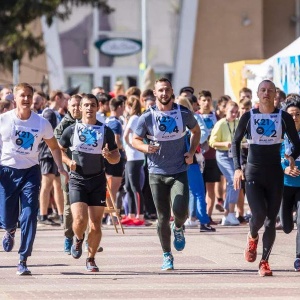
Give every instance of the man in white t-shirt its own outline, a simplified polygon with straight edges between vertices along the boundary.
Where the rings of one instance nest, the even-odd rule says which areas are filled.
[[[38,163],[38,146],[43,138],[51,150],[56,163],[58,167],[58,171],[68,179],[68,175],[62,165],[61,152],[53,133],[52,127],[49,122],[30,110],[33,96],[33,87],[26,83],[20,83],[14,87],[14,95],[17,108],[5,113],[0,116],[0,142],[2,149],[0,160],[0,224],[2,228],[6,230],[2,242],[4,251],[9,252],[13,249],[14,243],[14,239],[17,226],[18,218],[21,226],[21,239],[19,251],[20,259],[17,271],[17,275],[32,275],[27,266],[27,257],[31,255],[33,245],[35,237],[37,224],[38,200],[41,178],[40,169]]]

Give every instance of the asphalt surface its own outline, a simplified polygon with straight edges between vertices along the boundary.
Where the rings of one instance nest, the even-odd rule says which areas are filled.
[[[198,228],[186,229],[186,248],[181,253],[173,249],[175,271],[161,271],[162,254],[154,222],[153,226],[125,228],[125,234],[116,234],[112,226],[104,225],[103,230],[103,237],[101,245],[105,250],[101,253],[97,253],[96,260],[100,273],[88,273],[85,269],[86,252],[78,261],[63,252],[64,233],[61,228],[38,227],[33,254],[28,260],[28,264],[33,276],[16,276],[16,266],[18,262],[19,230],[16,235],[16,243],[12,252],[8,253],[1,250],[0,279],[0,299],[172,299],[300,299],[300,272],[295,272],[293,268],[296,230],[287,236],[281,231],[277,231],[277,237],[270,260],[270,265],[273,271],[274,277],[260,277],[257,272],[258,264],[262,249],[260,241],[258,249],[258,260],[253,263],[249,263],[244,260],[243,255],[248,229],[247,225],[231,227],[216,226],[218,232],[212,233],[200,233]]]

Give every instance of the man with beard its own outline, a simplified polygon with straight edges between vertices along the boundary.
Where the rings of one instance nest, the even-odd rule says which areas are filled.
[[[171,204],[175,219],[172,225],[172,230],[174,234],[174,246],[177,251],[182,251],[185,246],[185,240],[182,226],[185,222],[188,216],[189,192],[187,174],[188,165],[193,162],[193,156],[200,140],[200,129],[191,111],[175,103],[174,102],[173,90],[171,82],[165,78],[160,78],[155,83],[154,95],[156,98],[156,105],[148,109],[140,118],[133,139],[133,147],[142,152],[148,155],[149,180],[154,202],[156,207],[158,219],[158,224],[157,229],[163,252],[163,261],[162,270],[170,270],[174,269],[173,262],[173,257],[171,251],[171,232],[169,224],[171,213]],[[191,130],[190,148],[187,150],[186,135],[186,126]],[[146,145],[142,139],[146,139]]]

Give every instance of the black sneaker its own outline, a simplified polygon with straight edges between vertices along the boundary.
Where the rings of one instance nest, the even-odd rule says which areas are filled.
[[[99,272],[99,269],[95,262],[95,259],[93,258],[87,258],[86,261],[86,268],[88,272]]]
[[[55,226],[61,226],[59,225],[61,224],[57,223],[51,219],[47,219],[43,220],[39,220],[38,223],[40,225]]]
[[[242,216],[238,216],[237,218],[241,225],[242,224],[248,223],[248,221]]]
[[[216,232],[216,229],[211,226],[208,224],[201,224],[200,227],[200,232]]]
[[[75,243],[72,245],[71,250],[71,255],[74,257],[72,258],[79,259],[81,257],[82,253],[82,245],[84,240],[84,236],[83,239],[79,240],[76,237],[75,239]]]

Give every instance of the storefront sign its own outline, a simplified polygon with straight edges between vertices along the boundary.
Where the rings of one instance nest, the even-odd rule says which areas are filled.
[[[95,42],[95,45],[99,50],[102,53],[109,56],[126,56],[135,54],[141,51],[142,49],[142,43],[140,40],[124,38],[109,38],[105,39],[102,39]]]

